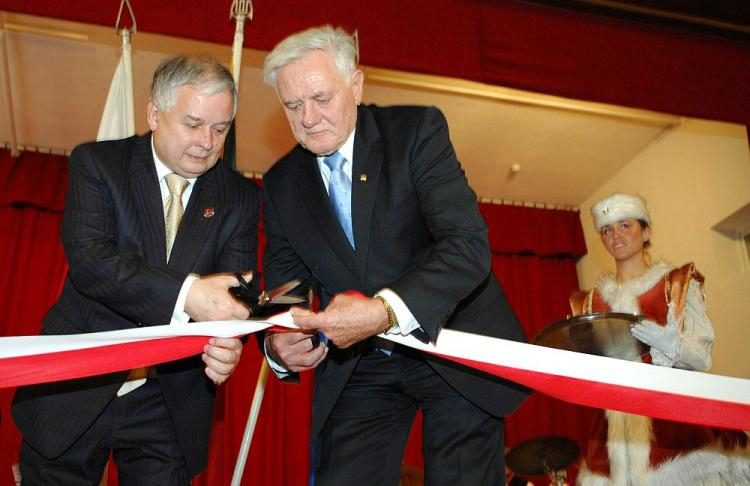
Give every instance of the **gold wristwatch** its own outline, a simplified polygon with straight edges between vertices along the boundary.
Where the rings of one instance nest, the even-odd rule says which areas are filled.
[[[373,298],[382,303],[386,311],[388,320],[388,327],[381,332],[386,332],[391,329],[395,326],[398,326],[398,320],[396,315],[393,309],[386,299],[378,295]]]

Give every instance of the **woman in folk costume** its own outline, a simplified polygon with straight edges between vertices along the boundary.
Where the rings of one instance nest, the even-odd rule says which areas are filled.
[[[601,277],[593,290],[572,293],[571,307],[575,315],[599,312],[616,312],[637,314],[646,318],[631,328],[632,335],[650,347],[650,354],[642,359],[655,365],[706,371],[711,365],[711,350],[714,338],[712,325],[706,313],[703,278],[691,262],[676,269],[664,261],[649,264],[646,253],[651,237],[651,219],[642,197],[625,194],[615,194],[594,205],[592,209],[596,229],[600,232],[603,244],[616,262],[616,274],[608,273]],[[747,433],[680,423],[606,410],[595,420],[586,458],[576,482],[581,486],[604,485],[625,486],[658,485],[750,485],[750,452]]]

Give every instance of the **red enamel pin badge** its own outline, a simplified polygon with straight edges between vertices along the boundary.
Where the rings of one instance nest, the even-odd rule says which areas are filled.
[[[203,217],[206,218],[210,218],[214,216],[215,212],[214,208],[205,208],[203,213]]]

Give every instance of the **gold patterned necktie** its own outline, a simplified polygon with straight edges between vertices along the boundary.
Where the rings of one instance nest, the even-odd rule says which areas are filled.
[[[168,262],[169,260],[171,251],[184,211],[182,199],[182,195],[189,182],[183,177],[174,173],[169,173],[165,178],[169,192],[165,205],[166,254]]]
[[[166,257],[168,262],[170,255],[172,246],[184,212],[182,197],[184,191],[188,185],[188,181],[183,177],[174,173],[169,173],[165,178],[169,193],[165,202]],[[147,378],[155,376],[156,369],[152,367],[143,367],[131,370],[126,380],[117,392],[118,397],[125,395],[131,392],[146,383]]]

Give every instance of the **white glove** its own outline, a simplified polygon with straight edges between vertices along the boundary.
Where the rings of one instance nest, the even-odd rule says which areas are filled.
[[[648,320],[643,320],[631,327],[631,334],[640,341],[660,351],[669,358],[674,360],[679,353],[681,341],[679,331],[675,328],[660,325]]]

